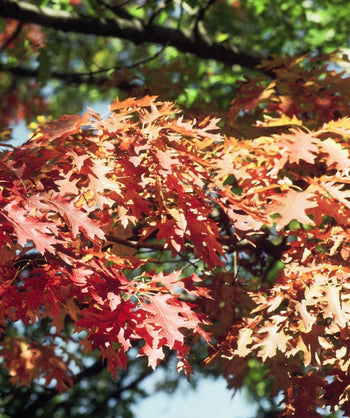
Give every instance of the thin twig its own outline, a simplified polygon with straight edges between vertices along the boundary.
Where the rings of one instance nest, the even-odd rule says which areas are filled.
[[[19,35],[24,25],[24,23],[23,22],[19,22],[15,30],[10,37],[6,40],[5,41],[4,45],[1,45],[0,50],[0,51],[4,51]]]
[[[196,15],[196,19],[194,23],[193,30],[194,33],[197,38],[198,38],[200,33],[199,27],[200,21],[201,23],[204,19],[207,11],[216,1],[217,0],[208,0],[206,4],[202,7],[200,9]]]
[[[103,0],[98,0],[98,3],[102,4],[104,7],[112,12],[117,16],[130,20],[134,19],[134,16],[133,16],[120,5],[112,5]]]

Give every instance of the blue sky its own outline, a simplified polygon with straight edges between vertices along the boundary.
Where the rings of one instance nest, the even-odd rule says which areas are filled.
[[[133,409],[137,418],[214,418],[218,417],[233,418],[254,418],[256,415],[256,404],[249,403],[243,392],[239,392],[232,398],[233,392],[227,389],[225,380],[223,378],[215,380],[210,378],[206,378],[201,380],[196,389],[192,390],[185,379],[174,394],[169,395],[162,393],[155,394],[138,403]],[[152,382],[148,382],[145,388],[150,387]]]

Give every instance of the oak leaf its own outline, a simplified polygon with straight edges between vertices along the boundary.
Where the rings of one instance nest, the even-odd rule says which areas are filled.
[[[168,294],[159,294],[159,293],[150,298],[149,303],[144,303],[141,309],[149,313],[148,317],[144,321],[145,324],[150,324],[156,328],[154,329],[159,329],[159,339],[164,339],[167,346],[173,348],[176,342],[184,343],[184,335],[180,330],[180,328],[186,328],[195,327],[198,325],[186,319],[191,312],[190,307],[186,304],[177,300],[177,299]]]
[[[281,228],[289,224],[294,219],[302,223],[309,224],[313,223],[310,217],[306,215],[306,210],[319,206],[315,200],[311,201],[311,199],[315,199],[315,195],[306,191],[298,192],[292,189],[282,196],[273,196],[273,200],[277,202],[267,206],[267,213],[271,216],[278,213],[280,216],[274,219],[278,227]]]
[[[24,246],[29,242],[32,241],[39,252],[44,253],[47,251],[53,254],[56,252],[55,245],[61,242],[58,237],[58,229],[55,223],[46,221],[30,216],[27,210],[20,206],[16,201],[12,201],[3,208],[7,212],[6,216],[13,227],[19,242]]]
[[[41,127],[39,132],[45,136],[50,141],[54,140],[61,137],[65,138],[69,136],[80,132],[81,127],[84,126],[89,125],[89,114],[87,111],[83,116],[75,115],[69,115],[61,116],[58,120],[50,122],[42,126]]]
[[[282,149],[283,154],[287,153],[288,159],[290,163],[295,163],[299,164],[300,160],[303,160],[310,164],[314,163],[319,149],[317,145],[319,144],[320,140],[311,133],[306,133],[298,129],[290,129],[291,134],[286,134],[282,136],[276,138],[276,146]]]

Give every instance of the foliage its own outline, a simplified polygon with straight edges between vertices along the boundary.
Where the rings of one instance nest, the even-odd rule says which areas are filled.
[[[170,104],[146,96],[142,99],[115,100],[106,119],[91,111],[82,116],[67,116],[41,126],[27,143],[6,154],[1,163],[2,193],[2,291],[1,316],[4,329],[7,320],[31,323],[42,317],[53,320],[45,343],[12,336],[3,340],[1,352],[13,384],[27,384],[42,376],[48,385],[55,379],[58,392],[75,383],[66,360],[55,351],[50,332],[62,333],[67,315],[86,352],[98,349],[110,372],[116,375],[118,368],[126,366],[126,352],[134,346],[153,369],[165,356],[164,347],[178,350],[178,369],[190,373],[189,348],[200,337],[209,342],[210,334],[216,338],[208,362],[219,357],[224,358],[224,372],[232,386],[241,386],[245,363],[233,361],[237,355],[247,359],[254,355],[267,363],[276,380],[275,393],[284,389],[285,414],[299,414],[306,410],[315,414],[317,405],[340,406],[348,413],[347,374],[348,271],[346,264],[350,253],[348,244],[349,196],[347,184],[350,161],[347,145],[350,121],[347,117],[325,123],[318,130],[309,130],[296,115],[268,119],[259,126],[285,126],[285,133],[245,140],[223,137],[217,132],[217,120],[208,118],[201,122],[185,121]],[[201,260],[202,277],[182,274],[180,270],[156,273],[143,268],[150,260],[135,253],[140,248],[161,249],[192,263],[195,257]],[[256,245],[263,239],[284,243],[280,256],[284,266],[275,282],[258,274],[259,265],[248,257],[256,255]],[[34,250],[41,253],[40,263],[22,275],[16,265]],[[232,258],[245,269],[240,274],[227,270]],[[205,318],[216,324],[212,329]]]

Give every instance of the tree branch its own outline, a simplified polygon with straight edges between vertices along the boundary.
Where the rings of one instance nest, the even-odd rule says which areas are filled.
[[[38,409],[42,407],[53,399],[58,393],[56,389],[45,388],[45,391],[42,393],[37,393],[37,399],[25,407],[20,412],[13,415],[13,418],[19,418],[23,417],[23,413],[27,416],[34,416]],[[90,366],[85,368],[79,373],[75,376],[74,381],[75,385],[85,378],[89,378],[97,375],[105,368],[105,364],[100,360],[99,360]]]
[[[109,3],[103,0],[97,0],[99,4],[100,4],[106,8],[107,9],[113,12],[115,15],[125,19],[132,20],[134,17],[124,9],[123,8],[122,6],[113,4],[107,4]]]
[[[118,17],[112,19],[101,16],[95,17],[64,11],[54,10],[47,7],[39,7],[33,4],[22,1],[6,0],[0,0],[0,17],[11,18],[24,22],[31,23],[61,31],[125,39],[137,44],[149,43],[175,47],[179,51],[192,54],[205,59],[212,59],[227,65],[239,65],[246,68],[255,69],[262,57],[253,52],[246,53],[235,48],[212,42],[203,36],[194,37],[191,31],[171,28],[145,22],[137,18],[129,19]]]
[[[4,51],[19,35],[23,27],[23,22],[19,22],[16,28],[13,33],[9,36],[9,38],[4,40],[4,44],[0,46],[0,51]]]
[[[137,249],[149,249],[157,251],[162,251],[169,250],[171,249],[166,249],[163,244],[156,242],[158,243],[145,242],[147,243],[141,242],[141,243],[129,241],[129,240],[122,239],[110,234],[106,236],[106,239],[111,242],[112,242],[132,248]]]
[[[216,1],[217,0],[208,0],[206,4],[202,7],[199,10],[196,16],[195,22],[194,25],[194,30],[193,28],[196,37],[200,36],[199,35],[199,25],[204,19],[205,15],[207,11]]]
[[[112,81],[110,77],[104,76],[98,76],[94,73],[63,73],[55,71],[51,71],[50,74],[50,79],[60,80],[66,83],[78,85],[85,84],[100,86]],[[20,66],[14,67],[7,67],[0,64],[0,72],[5,72],[13,75],[17,77],[28,78],[32,78],[37,79],[39,72],[38,70],[34,69],[25,68]],[[114,83],[113,86],[125,92],[130,93],[133,91],[134,87],[131,83],[123,79],[122,81]]]

